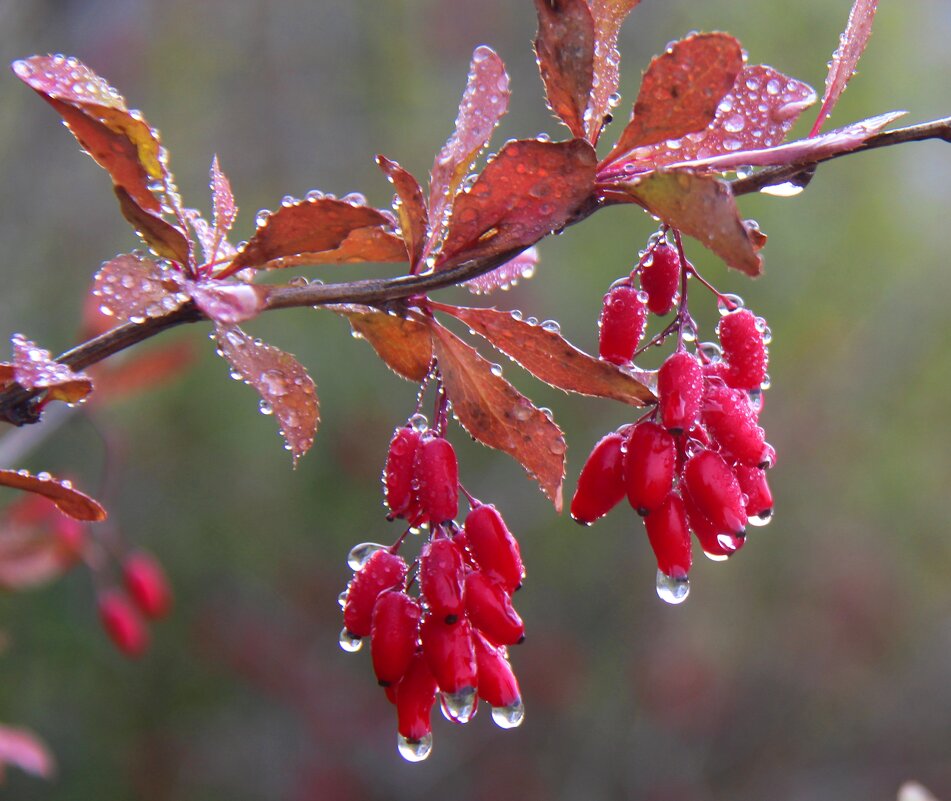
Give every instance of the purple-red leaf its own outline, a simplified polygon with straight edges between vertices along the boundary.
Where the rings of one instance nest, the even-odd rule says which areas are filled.
[[[138,324],[150,318],[163,316],[182,306],[190,298],[184,289],[185,280],[181,271],[165,263],[158,263],[139,254],[122,254],[104,263],[94,277],[93,296],[98,299],[102,313],[115,318],[118,323],[134,322]]]
[[[450,206],[463,179],[471,167],[473,161],[487,144],[497,124],[506,111],[510,94],[509,79],[502,61],[494,51],[485,46],[478,46],[473,54],[466,88],[460,103],[453,134],[436,156],[431,174],[429,216],[434,226],[438,226],[446,209]]]
[[[605,117],[617,103],[615,97],[619,84],[619,74],[620,54],[617,47],[618,34],[623,23],[627,16],[641,0],[587,0],[594,20],[595,36],[592,90],[590,100],[585,115],[585,123],[588,140],[593,143],[597,142],[604,124]]]
[[[531,278],[534,274],[539,260],[539,255],[536,247],[532,246],[497,268],[467,281],[462,284],[472,293],[478,295],[487,294],[498,289],[508,289],[516,285],[519,280]]]
[[[557,326],[527,322],[509,312],[495,309],[472,308],[435,304],[435,308],[456,317],[537,378],[560,389],[585,395],[610,398],[635,406],[642,406],[657,400],[649,388],[614,364],[591,356],[576,348],[561,335]]]
[[[456,417],[469,434],[487,446],[504,451],[517,460],[537,483],[553,503],[558,512],[562,510],[564,467],[566,445],[563,433],[553,421],[506,381],[494,373],[491,364],[474,349],[438,323],[432,322],[431,327],[434,348],[444,385]]]
[[[27,339],[20,334],[14,334],[11,339],[13,349],[12,378],[26,390],[46,390],[49,398],[70,403],[74,403],[86,397],[93,390],[93,381],[83,373],[74,371],[66,365],[54,361],[50,352],[37,346],[35,342]]]
[[[830,114],[854,73],[858,62],[870,37],[878,0],[855,0],[849,16],[846,28],[840,36],[839,43],[830,63],[821,107],[810,135],[816,135]]]
[[[402,378],[420,383],[429,372],[432,360],[432,342],[428,327],[417,321],[382,312],[368,307],[353,305],[328,307],[348,319],[355,335],[367,341],[386,365]]]
[[[585,0],[534,0],[538,16],[538,30],[535,42],[536,58],[550,107],[576,138],[583,138],[585,134],[584,116],[590,97],[594,72],[594,44],[595,36],[594,21]]]
[[[394,187],[398,201],[393,205],[400,223],[400,227],[406,250],[409,255],[411,265],[415,266],[422,258],[428,230],[429,220],[426,204],[421,187],[415,177],[397,163],[379,154],[375,160]]]
[[[590,144],[580,139],[557,143],[545,142],[531,139],[510,142],[503,147],[496,158],[489,162],[473,186],[457,196],[438,268],[444,269],[461,260],[489,256],[532,245],[546,234],[562,228],[593,193],[596,156]]]
[[[49,779],[56,774],[56,765],[54,757],[43,741],[30,731],[23,729],[0,725],[0,779],[2,779],[5,766],[11,765],[40,778]]]
[[[26,494],[4,509],[0,525],[0,588],[10,591],[19,591],[47,583],[61,576],[79,561],[84,547],[85,531],[83,524],[61,513],[52,502],[40,495]]]
[[[744,56],[739,43],[731,36],[721,33],[694,34],[669,46],[665,52],[652,60],[645,73],[631,119],[608,158],[610,160],[637,147],[647,146],[703,130],[713,121],[719,102],[731,89],[743,66]]]
[[[210,185],[212,198],[213,216],[213,224],[216,242],[224,239],[230,231],[237,216],[237,210],[229,181],[220,168],[217,155],[215,155],[210,170]],[[216,257],[212,256],[211,261]]]
[[[114,190],[120,205],[120,211],[147,245],[158,255],[172,260],[184,265],[190,265],[192,260],[190,243],[182,229],[168,222],[158,215],[147,210],[141,206],[120,186],[115,186]]]
[[[233,325],[256,317],[264,307],[268,291],[267,287],[250,285],[245,283],[227,283],[214,278],[186,284],[186,290],[196,304],[211,320],[224,325]]]
[[[292,355],[252,338],[237,326],[225,326],[218,324],[216,328],[216,336],[221,354],[240,377],[257,391],[261,398],[261,412],[268,414],[273,413],[277,419],[287,447],[291,452],[295,466],[312,445],[319,421],[319,409],[315,385],[307,371]]]
[[[0,485],[38,494],[50,499],[63,513],[78,520],[97,522],[106,519],[106,511],[96,500],[73,488],[69,480],[60,480],[44,472],[34,475],[25,469],[17,470],[0,469]]]

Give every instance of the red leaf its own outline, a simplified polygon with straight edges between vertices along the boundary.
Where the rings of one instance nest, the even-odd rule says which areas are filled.
[[[657,400],[649,388],[614,364],[591,356],[576,348],[561,335],[557,326],[527,322],[507,311],[433,304],[435,308],[456,317],[537,378],[560,389],[585,395],[610,398],[635,406],[642,406]]]
[[[415,177],[395,162],[379,154],[375,160],[394,187],[397,197],[394,207],[400,222],[401,233],[410,259],[411,265],[415,266],[421,260],[426,240],[429,222],[427,208],[421,187]]]
[[[268,287],[251,285],[244,283],[233,283],[212,279],[186,283],[186,290],[199,308],[213,321],[226,325],[232,325],[256,317],[264,307],[268,291]]]
[[[563,502],[562,494],[566,445],[563,433],[553,421],[506,381],[492,372],[492,365],[468,345],[438,323],[432,322],[431,327],[434,348],[446,391],[451,401],[454,414],[470,435],[487,446],[504,451],[517,460],[540,486],[560,514]]]
[[[445,211],[451,204],[462,181],[474,160],[487,144],[497,124],[506,111],[510,94],[509,79],[502,61],[494,51],[485,46],[478,46],[473,54],[466,88],[460,103],[454,131],[435,159],[431,174],[429,206],[429,217],[434,227],[439,225]]]
[[[158,263],[139,254],[134,253],[120,255],[104,263],[94,277],[92,295],[99,300],[101,313],[114,317],[118,323],[141,323],[147,319],[162,316],[182,306],[189,298],[185,288],[185,279],[181,272],[165,263]]]
[[[192,264],[191,246],[182,229],[171,224],[159,216],[148,211],[140,206],[122,187],[116,186],[114,190],[120,205],[120,211],[147,245],[158,255],[172,260],[184,265]]]
[[[110,402],[152,388],[168,381],[190,368],[196,358],[193,343],[189,341],[180,341],[135,354],[129,361],[104,369],[95,369],[96,393],[90,401],[96,405]]]
[[[406,260],[406,252],[401,240],[389,232],[390,218],[370,206],[352,204],[342,200],[321,197],[296,201],[273,212],[261,224],[252,238],[237,254],[231,265],[220,273],[220,278],[248,267],[272,268],[337,261],[393,260],[396,241],[401,252],[400,260]]]
[[[24,590],[47,583],[61,576],[79,561],[85,538],[83,524],[64,515],[50,501],[39,495],[27,494],[5,509],[0,526],[0,588],[10,591]]]
[[[70,403],[74,403],[86,397],[93,390],[93,381],[82,372],[75,372],[68,366],[55,361],[49,351],[38,347],[36,343],[18,334],[14,334],[11,339],[13,350],[13,379],[26,390],[46,390],[49,398]]]
[[[225,238],[231,229],[237,214],[237,210],[229,181],[220,168],[217,155],[214,155],[210,172],[210,185],[212,196],[213,215],[215,239],[219,241]],[[215,255],[209,260],[214,260]]]
[[[545,235],[564,226],[593,193],[596,156],[591,145],[580,139],[557,143],[544,142],[532,139],[510,142],[505,145],[494,160],[489,162],[473,186],[458,195],[453,206],[450,226],[442,251],[439,268],[446,269],[454,263],[476,257],[485,257],[529,246]]]
[[[597,142],[604,124],[604,118],[616,104],[615,96],[619,85],[619,72],[620,54],[617,48],[617,40],[620,29],[627,16],[641,0],[588,0],[595,27],[595,37],[592,91],[585,117],[585,122],[589,141],[593,143]]]
[[[0,485],[35,493],[49,498],[65,514],[78,520],[97,522],[106,519],[106,511],[97,501],[72,487],[70,481],[57,479],[46,473],[40,473],[34,476],[25,470],[12,470],[0,469]]]
[[[49,779],[53,777],[56,771],[56,764],[53,756],[43,741],[30,731],[13,727],[0,725],[0,772],[5,765],[11,765],[17,767],[26,772],[42,778]]]
[[[729,184],[713,176],[677,171],[673,172],[653,172],[620,186],[648,211],[668,224],[697,239],[723,259],[728,266],[752,276],[758,276],[762,270],[762,259],[756,254],[766,239],[758,230],[747,226],[741,219]]]
[[[519,280],[531,278],[534,274],[539,260],[539,255],[536,246],[531,246],[517,256],[498,267],[484,274],[463,283],[464,287],[474,294],[478,295],[487,294],[497,289],[506,290],[516,285]]]
[[[839,43],[830,63],[821,108],[810,135],[816,135],[832,111],[851,78],[855,73],[856,67],[870,37],[878,0],[855,0],[849,16],[846,28],[840,36]]]
[[[390,369],[403,378],[419,383],[427,376],[432,360],[432,342],[428,327],[417,321],[382,312],[368,307],[351,305],[327,307],[347,318],[351,325],[354,335],[366,340]]]
[[[654,58],[645,72],[631,121],[621,135],[608,160],[635,148],[654,144],[702,130],[713,121],[719,102],[730,90],[743,67],[744,55],[738,42],[727,34],[710,33],[692,35],[669,46],[663,54]]]
[[[246,383],[252,386],[260,395],[262,412],[276,415],[287,449],[291,451],[295,466],[312,445],[319,421],[319,409],[315,385],[307,371],[292,355],[250,337],[237,326],[225,326],[218,324],[216,328],[216,336],[221,354]]]
[[[535,41],[536,59],[545,88],[549,106],[576,138],[583,138],[585,134],[584,114],[588,104],[594,72],[594,21],[585,0],[535,0],[539,26]]]

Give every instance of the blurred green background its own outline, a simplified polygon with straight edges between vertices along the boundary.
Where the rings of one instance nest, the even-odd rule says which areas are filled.
[[[154,649],[139,665],[119,658],[98,627],[89,572],[79,569],[48,588],[0,599],[0,625],[9,642],[0,660],[0,721],[38,731],[58,755],[60,774],[51,784],[11,771],[4,794],[16,799],[196,799],[624,799],[843,801],[893,798],[901,781],[914,777],[951,800],[951,547],[948,401],[951,395],[949,234],[951,147],[927,142],[850,157],[822,167],[807,191],[795,199],[746,198],[741,207],[770,234],[764,279],[730,274],[692,242],[688,253],[721,290],[740,293],[774,330],[765,425],[780,458],[772,474],[777,518],[726,565],[698,560],[688,603],[671,609],[655,597],[653,560],[639,523],[625,506],[589,530],[557,516],[518,466],[456,433],[463,480],[474,493],[497,504],[521,541],[530,577],[517,599],[529,640],[512,653],[529,711],[523,728],[503,733],[485,713],[464,729],[435,719],[435,752],[415,767],[397,757],[393,711],[374,684],[368,654],[348,655],[337,648],[338,594],[349,577],[344,555],[358,541],[396,539],[398,528],[383,521],[378,480],[390,431],[411,413],[416,389],[393,376],[331,314],[299,310],[268,315],[247,328],[297,355],[316,376],[324,421],[315,446],[296,472],[251,391],[230,380],[200,326],[164,335],[194,341],[200,361],[183,379],[99,413],[123,453],[111,514],[126,539],[160,555],[176,588],[174,617],[154,627]],[[513,76],[513,107],[494,140],[562,131],[545,110],[532,54],[534,15],[529,1],[0,0],[0,62],[55,51],[76,55],[106,77],[162,131],[186,204],[207,209],[207,168],[217,152],[242,208],[236,240],[251,233],[255,211],[315,187],[341,195],[356,190],[385,206],[391,191],[370,158],[381,151],[423,177],[451,128],[472,48],[485,42],[499,51]],[[7,72],[0,75],[0,242],[0,339],[20,331],[57,353],[73,343],[89,278],[101,261],[136,246],[103,175],[37,97]],[[821,89],[827,62],[848,13],[847,1],[644,0],[622,32],[624,109],[630,107],[643,65],[668,42],[693,29],[728,30],[744,42],[752,62],[766,62]],[[838,124],[900,107],[916,122],[951,114],[951,3],[882,3],[870,49],[832,121]],[[593,350],[601,295],[654,229],[646,214],[613,208],[543,244],[537,278],[489,301],[560,321],[569,339]],[[568,492],[593,441],[632,415],[620,405],[553,392],[509,366],[505,376],[555,414],[569,439]],[[93,491],[101,481],[104,446],[92,426],[77,416],[32,452],[23,466],[73,475]],[[351,266],[306,271],[326,280],[388,271]]]

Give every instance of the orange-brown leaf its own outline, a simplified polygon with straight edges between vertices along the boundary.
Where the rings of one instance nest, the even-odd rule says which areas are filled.
[[[348,319],[355,335],[366,340],[390,369],[407,380],[421,382],[428,374],[432,359],[432,342],[428,327],[417,321],[386,313],[364,306],[349,305],[329,307],[334,311]]]
[[[593,143],[597,142],[604,124],[604,119],[612,107],[612,97],[617,91],[619,84],[619,74],[620,54],[617,48],[617,41],[620,29],[627,16],[641,0],[587,0],[595,26],[595,46],[593,86],[586,119],[587,137]]]
[[[25,470],[14,470],[0,469],[0,485],[35,493],[48,498],[65,514],[78,520],[96,522],[106,519],[106,511],[97,501],[72,487],[70,482],[53,477],[46,473],[32,474]]]
[[[506,452],[518,461],[538,484],[560,513],[563,502],[563,486],[566,445],[563,433],[553,421],[506,381],[492,372],[492,365],[474,349],[438,323],[433,322],[431,326],[434,348],[445,389],[451,402],[454,414],[464,428],[476,439],[486,445]]]
[[[426,204],[421,187],[415,177],[396,162],[378,154],[376,161],[394,187],[399,202],[394,206],[399,220],[406,251],[409,255],[411,264],[415,265],[421,259],[428,231],[428,214]]]
[[[181,229],[139,205],[133,197],[120,186],[115,186],[114,190],[119,202],[121,211],[126,220],[132,225],[138,234],[155,253],[185,265],[190,264],[190,243]]]

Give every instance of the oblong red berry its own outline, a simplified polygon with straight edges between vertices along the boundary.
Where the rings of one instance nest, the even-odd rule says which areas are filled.
[[[448,694],[455,694],[476,687],[477,672],[471,625],[467,619],[463,618],[454,624],[448,624],[434,615],[425,615],[422,621],[420,632],[423,651],[440,690]]]
[[[623,450],[627,436],[619,432],[611,432],[601,439],[594,447],[587,459],[580,473],[576,490],[571,503],[570,512],[573,519],[580,523],[587,525],[592,523],[609,512],[625,495],[624,473],[624,457]]]
[[[104,629],[116,648],[123,654],[131,658],[140,658],[149,647],[149,634],[146,624],[128,597],[118,590],[112,589],[102,592],[98,599],[98,610],[100,619]]]
[[[747,496],[746,513],[751,522],[764,523],[771,517],[773,509],[773,498],[763,469],[738,464],[733,468],[742,492]]]
[[[465,610],[470,623],[496,645],[514,645],[524,640],[524,623],[512,605],[510,594],[497,582],[481,571],[473,571],[465,579]]]
[[[716,525],[703,515],[688,492],[681,493],[684,504],[690,529],[696,537],[704,553],[710,558],[718,561],[728,558],[745,543],[745,537],[720,531]]]
[[[396,430],[390,443],[384,470],[385,501],[392,517],[409,517],[415,504],[415,494],[413,488],[413,477],[416,454],[420,441],[420,433],[411,427],[401,427]]]
[[[695,502],[700,512],[714,524],[720,532],[738,534],[744,532],[747,520],[742,493],[735,475],[733,471],[720,455],[709,450],[701,450],[687,461],[683,473],[683,480],[687,490]]]
[[[172,592],[162,566],[153,555],[141,551],[128,555],[123,564],[123,581],[127,592],[142,614],[149,618],[155,619],[165,616],[170,610],[172,603]]]
[[[655,423],[647,421],[637,424],[630,433],[624,457],[624,474],[628,499],[632,507],[642,516],[661,506],[671,489],[676,465],[676,448],[673,436]]]
[[[725,377],[726,382],[733,387],[750,390],[758,388],[765,380],[768,358],[768,354],[763,334],[757,327],[757,319],[749,309],[741,308],[722,317],[717,328],[724,358],[728,366]]]
[[[666,243],[661,243],[654,249],[651,261],[643,265],[640,271],[641,285],[648,297],[647,306],[652,313],[660,316],[668,314],[671,310],[677,293],[680,281],[681,263],[677,250]]]
[[[418,602],[401,590],[392,589],[379,595],[374,605],[371,618],[371,656],[375,674],[381,686],[390,686],[399,681],[407,671],[412,657],[418,645],[421,608]]]
[[[379,594],[389,588],[403,585],[407,572],[407,565],[403,558],[384,549],[374,552],[359,571],[355,573],[349,584],[344,609],[344,622],[346,630],[356,637],[366,637],[371,633],[373,608]]]
[[[704,384],[701,366],[695,357],[685,351],[676,351],[665,360],[658,373],[658,394],[663,426],[672,433],[679,433],[690,428],[696,420],[701,406]]]
[[[427,660],[421,650],[417,650],[412,657],[407,671],[395,689],[395,700],[397,711],[399,734],[411,741],[419,741],[431,733],[431,712],[437,689],[437,683],[431,671]]]
[[[419,573],[420,591],[421,597],[434,615],[442,619],[447,623],[454,623],[463,612],[464,604],[463,596],[464,564],[462,553],[454,540],[442,538],[428,542],[421,551]]]
[[[757,424],[756,414],[746,391],[729,387],[715,379],[707,382],[704,398],[701,419],[722,453],[731,460],[757,467],[763,460],[766,447],[764,430]]]
[[[659,570],[667,576],[680,579],[688,575],[692,562],[692,556],[690,534],[684,502],[678,493],[670,492],[661,505],[647,516],[644,521],[649,541],[656,558]]]
[[[502,517],[494,505],[479,504],[470,511],[464,522],[464,528],[469,550],[479,567],[485,572],[498,580],[509,592],[513,592],[520,587],[525,576],[525,572],[518,543],[507,527]]]
[[[476,657],[478,666],[478,686],[479,696],[493,707],[511,707],[519,703],[521,697],[518,683],[508,659],[504,648],[496,647],[477,632],[474,636]]]
[[[612,288],[604,297],[599,323],[599,353],[601,358],[616,364],[624,364],[630,362],[646,328],[647,308],[638,290],[631,286],[621,285]]]
[[[421,512],[430,523],[439,524],[455,518],[458,511],[458,465],[455,452],[451,444],[444,437],[422,437],[416,456],[414,475]]]

